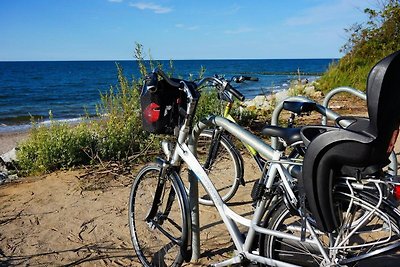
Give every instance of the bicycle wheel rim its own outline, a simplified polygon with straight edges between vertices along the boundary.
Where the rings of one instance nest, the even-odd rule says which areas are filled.
[[[157,185],[160,171],[160,166],[148,165],[141,170],[133,183],[129,203],[129,223],[132,241],[135,250],[139,260],[145,266],[180,266],[183,262],[189,239],[188,220],[188,212],[182,189],[176,181],[170,175],[166,181],[166,186],[162,198],[162,204],[158,208],[156,218],[152,218],[150,222],[144,221],[153,202],[155,189]],[[167,210],[166,203],[172,203],[167,218],[162,215]]]

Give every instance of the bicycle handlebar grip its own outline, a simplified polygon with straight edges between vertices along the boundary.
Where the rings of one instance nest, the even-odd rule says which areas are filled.
[[[229,84],[227,84],[226,89],[234,95],[238,100],[243,101],[245,100],[245,98],[243,94],[234,88]]]
[[[180,88],[182,88],[184,84],[176,82],[171,80],[161,69],[156,68],[153,72],[159,74],[167,83],[173,87]]]

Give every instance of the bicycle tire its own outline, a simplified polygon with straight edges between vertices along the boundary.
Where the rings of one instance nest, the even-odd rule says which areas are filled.
[[[176,172],[167,173],[164,185],[160,199],[161,204],[157,206],[156,215],[151,218],[146,219],[149,215],[153,202],[161,171],[161,167],[157,164],[148,164],[141,169],[133,182],[130,195],[128,212],[129,214],[129,224],[132,242],[139,260],[145,266],[171,266],[176,267],[182,265],[183,261],[187,259],[190,253],[190,243],[191,238],[190,223],[190,214],[188,201],[185,189],[179,176]]]
[[[243,177],[244,170],[243,169],[243,160],[239,152],[231,140],[226,137],[225,134],[221,134],[218,145],[218,150],[210,157],[210,150],[213,149],[212,145],[213,130],[207,129],[200,133],[197,143],[197,157],[200,164],[204,167],[207,160],[211,162],[208,168],[204,168],[207,174],[219,193],[224,202],[228,202],[236,193]],[[213,203],[209,196],[203,188],[199,186],[199,203],[205,205],[211,206]]]
[[[386,222],[390,222],[392,226],[395,236],[391,237],[389,241],[379,246],[368,246],[357,249],[344,248],[338,251],[336,258],[337,262],[346,266],[353,266],[364,259],[365,253],[369,252],[377,251],[386,245],[399,243],[400,225],[400,216],[395,207],[387,202],[383,202],[379,209],[383,213],[374,212],[370,219],[369,223],[356,231],[356,234],[349,239],[347,246],[353,245],[354,247],[359,242],[372,243],[372,237],[378,241],[388,237],[384,226]],[[321,266],[323,259],[316,248],[301,242],[285,239],[269,235],[261,235],[260,240],[260,255],[302,266]],[[280,201],[269,213],[264,222],[264,226],[268,225],[268,229],[287,231],[292,234],[297,234],[293,229],[300,229],[301,221],[300,217],[294,214],[292,209],[287,208],[284,201]],[[362,192],[358,192],[354,198],[348,195],[340,193],[338,205],[343,205],[344,209],[351,200],[358,199],[352,203],[357,205],[354,210],[353,219],[361,219],[356,216],[362,216],[364,212],[372,211],[371,206],[374,207],[378,202],[377,198],[371,194]],[[328,253],[332,247],[328,244],[329,234],[323,233],[327,236],[321,236],[322,231],[319,231],[319,237]],[[389,220],[385,222],[381,219],[385,216],[381,214],[387,214]],[[378,229],[382,224],[382,230]],[[296,232],[300,237],[300,231]],[[351,226],[347,229],[351,231]]]

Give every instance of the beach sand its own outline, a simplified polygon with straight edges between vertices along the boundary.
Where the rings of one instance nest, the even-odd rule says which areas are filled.
[[[0,133],[0,155],[1,155],[11,150],[16,147],[19,143],[27,138],[29,134],[28,132],[8,132],[4,133]]]
[[[18,182],[11,183],[0,186],[0,266],[24,266],[29,265],[48,266],[141,266],[132,247],[128,225],[127,204],[129,198],[130,188],[133,178],[141,166],[133,166],[130,174],[119,175],[95,173],[91,175],[86,175],[84,170],[66,171],[59,171],[46,175],[26,178]],[[200,261],[186,264],[183,266],[206,266],[212,262],[225,259],[232,254],[232,242],[214,207],[200,206],[201,220],[201,241],[202,253]],[[231,201],[231,208],[240,214],[249,214],[252,209],[252,205],[243,205],[243,203],[251,203],[250,192],[253,182],[258,178],[258,173],[253,171],[256,167],[250,158],[246,158],[248,165],[246,178],[248,183],[246,187],[242,187]]]
[[[142,266],[136,257],[131,243],[128,222],[127,205],[132,181],[140,166],[136,166],[131,169],[131,174],[117,175],[96,173],[86,176],[84,170],[66,171],[60,171],[47,175],[35,177],[29,177],[21,181],[0,186],[0,266],[25,266],[29,265],[44,266],[80,266],[84,267],[100,266],[131,266],[138,267]],[[200,205],[201,256],[199,261],[187,263],[182,266],[189,267],[205,267],[211,263],[227,259],[232,255],[233,248],[231,239],[215,208]],[[241,186],[238,192],[230,202],[230,208],[239,214],[247,217],[252,211],[250,193],[254,182],[260,174],[254,171],[257,167],[248,154],[244,154],[246,164],[245,168],[246,186]],[[392,251],[387,254],[359,264],[359,266],[397,266],[400,259],[400,254]],[[241,231],[246,230],[241,226]]]

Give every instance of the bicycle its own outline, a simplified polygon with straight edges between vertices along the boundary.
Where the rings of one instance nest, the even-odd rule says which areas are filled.
[[[282,154],[239,126],[219,116],[211,116],[205,121],[209,125],[220,126],[231,134],[255,148],[261,155],[273,159],[268,162],[268,173],[262,177],[259,197],[257,198],[253,218],[249,220],[233,212],[223,201],[202,167],[196,159],[186,142],[190,145],[196,132],[190,135],[191,121],[195,108],[195,103],[198,98],[195,88],[208,80],[203,80],[197,84],[163,78],[173,88],[182,88],[188,97],[185,116],[180,125],[176,144],[171,151],[170,146],[164,145],[166,159],[158,161],[158,165],[151,179],[144,176],[151,167],[145,166],[133,183],[129,204],[129,223],[134,247],[143,266],[178,266],[185,260],[189,260],[192,250],[191,241],[191,228],[188,199],[179,173],[181,159],[190,167],[190,174],[198,179],[211,197],[233,241],[236,251],[232,258],[211,266],[225,266],[248,261],[277,266],[298,266],[296,261],[290,263],[290,259],[305,260],[302,265],[308,264],[321,266],[344,265],[353,264],[398,247],[400,230],[400,212],[392,198],[400,199],[400,183],[392,177],[386,177],[380,172],[362,172],[355,176],[351,176],[339,169],[332,174],[335,178],[335,187],[327,187],[331,192],[325,196],[320,194],[315,196],[307,190],[319,185],[322,180],[315,179],[314,164],[321,163],[312,157],[321,152],[319,141],[332,134],[338,137],[348,134],[355,140],[359,137],[363,140],[371,141],[372,137],[366,137],[360,132],[346,129],[323,127],[316,128],[310,127],[302,131],[302,137],[308,146],[303,166],[312,173],[306,184],[306,191],[302,189],[302,178],[290,176],[287,166],[297,164],[289,159],[281,158]],[[333,224],[326,228],[324,217],[309,201],[316,197],[321,198],[327,197],[333,205]],[[143,192],[138,189],[149,179],[154,182],[154,193],[143,187]],[[248,227],[247,236],[242,235],[235,222]],[[183,223],[178,224],[171,217],[176,214],[180,215]],[[395,68],[400,68],[397,53]],[[392,126],[399,127],[397,117]],[[151,193],[148,200],[142,196],[147,193]],[[295,258],[299,253],[308,257]],[[173,249],[172,257],[165,255]],[[138,230],[139,226],[145,226],[143,231]],[[255,241],[258,249],[253,251]],[[175,203],[178,210],[171,208]],[[372,230],[376,235],[368,235]],[[400,96],[390,100],[398,100]],[[365,146],[371,148],[366,141]],[[143,215],[137,215],[141,210]],[[163,240],[166,244],[160,245]]]
[[[204,129],[200,134],[197,143],[197,158],[202,164],[208,175],[214,182],[224,201],[229,201],[236,193],[240,184],[245,186],[243,160],[241,154],[228,136],[224,135],[220,129]],[[230,115],[233,105],[235,96],[229,92],[231,82],[241,83],[245,81],[258,81],[258,78],[246,76],[234,76],[229,80],[218,76],[214,77],[222,82],[213,84],[217,90],[218,99],[226,103],[223,114],[224,117],[236,123],[235,119]],[[206,205],[212,205],[212,201],[210,200],[205,192],[200,192],[199,203]],[[244,101],[244,97],[238,90],[236,96],[240,101]],[[245,145],[251,154],[255,155],[257,152],[249,146]],[[220,173],[224,172],[224,176],[221,180]]]
[[[244,178],[244,166],[241,154],[227,132],[220,128],[216,127],[209,128],[200,123],[195,126],[200,133],[198,137],[196,135],[197,149],[197,156],[207,173],[221,195],[223,200],[227,202],[235,195],[240,185],[245,186],[246,182]],[[304,97],[292,97],[282,103],[282,108],[290,112],[286,127],[282,127],[274,125],[265,125],[259,134],[265,137],[279,138],[280,142],[276,149],[284,152],[288,148],[292,149],[286,156],[293,159],[299,159],[305,154],[303,143],[300,137],[300,133],[301,127],[295,127],[295,118],[309,115],[314,111],[324,115],[328,113],[330,119],[337,119],[339,115],[309,99]],[[222,79],[223,82],[215,86],[218,92],[218,98],[226,102],[223,114],[223,117],[235,123],[237,123],[230,113],[232,109],[234,101],[234,97],[226,88],[231,87],[230,83],[233,81],[240,82],[247,80],[256,80],[251,77],[234,77],[229,81]],[[264,171],[267,160],[260,155],[254,148],[247,144],[242,142],[243,145],[256,163],[260,171]],[[205,205],[214,205],[207,194],[201,189],[199,203]],[[244,101],[244,97],[241,93],[237,99],[240,101]],[[291,171],[298,172],[299,168],[295,167]]]
[[[210,177],[214,182],[224,201],[229,201],[236,193],[240,185],[245,186],[243,160],[241,154],[226,132],[222,129],[214,127],[210,129],[201,123],[195,126],[200,133],[196,141],[203,146],[198,145],[197,155],[199,160],[203,165]],[[297,159],[304,156],[305,150],[300,134],[301,127],[295,127],[295,118],[310,115],[311,112],[316,112],[321,114],[326,126],[326,118],[333,120],[337,127],[347,127],[351,123],[345,119],[340,122],[342,125],[337,124],[337,119],[342,116],[308,98],[304,97],[289,97],[277,105],[273,113],[279,115],[282,109],[290,112],[286,127],[277,126],[276,122],[271,125],[267,125],[261,130],[260,134],[265,137],[271,137],[273,147],[284,152],[288,148],[292,148],[286,156],[293,159]],[[223,116],[236,124],[236,120],[230,115],[234,100],[231,94],[226,91],[224,86],[229,86],[229,80],[226,85],[216,87],[220,98],[227,102],[224,111]],[[260,156],[258,152],[248,144],[242,143],[256,163],[261,172],[265,169],[265,164],[267,160]],[[397,161],[395,153],[391,152],[390,159],[389,172],[393,175],[397,175]],[[206,193],[202,191],[199,198],[199,203],[206,205],[211,205],[213,204]],[[356,92],[358,96],[363,93],[351,88],[345,88],[352,93]],[[290,170],[295,173],[300,171],[299,167],[295,167]],[[219,175],[223,169],[224,176],[219,178]],[[211,172],[216,169],[216,176]],[[245,98],[241,95],[240,102]],[[219,168],[216,163],[223,166]]]
[[[197,157],[200,162],[225,202],[229,201],[236,193],[240,185],[245,186],[246,182],[244,178],[244,166],[243,159],[240,152],[228,134],[223,129],[216,127],[211,128],[199,128],[200,134],[196,140],[197,144]],[[265,126],[259,134],[268,137],[274,136],[278,137],[282,140],[280,148],[283,152],[288,147],[294,148],[288,156],[292,158],[297,158],[301,155],[305,155],[300,138],[300,128],[293,128],[295,117],[298,116],[308,115],[313,111],[318,111],[316,103],[311,101],[284,101],[283,108],[291,112],[287,127],[271,126]],[[218,98],[222,101],[226,102],[223,113],[223,117],[235,123],[238,123],[231,114],[235,97],[242,103],[244,96],[240,93],[237,98],[229,90],[232,82],[241,83],[245,81],[257,81],[257,78],[246,76],[234,76],[229,80],[216,76],[221,82],[214,85],[218,94]],[[242,142],[244,146],[256,163],[261,172],[264,170],[266,160],[253,148],[249,145]],[[211,205],[213,204],[204,190],[200,191],[199,203],[205,205]]]

